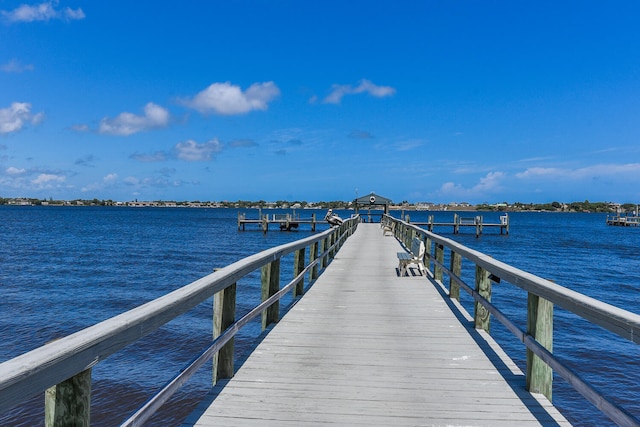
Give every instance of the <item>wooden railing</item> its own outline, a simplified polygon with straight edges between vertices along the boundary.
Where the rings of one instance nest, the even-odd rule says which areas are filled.
[[[213,296],[214,300],[214,341],[193,362],[179,373],[127,420],[122,425],[140,425],[151,417],[163,403],[203,365],[213,358],[213,381],[233,376],[233,336],[252,319],[262,314],[263,329],[279,319],[279,301],[287,292],[292,291],[294,298],[304,293],[304,277],[308,274],[309,284],[318,277],[322,269],[326,267],[344,242],[355,230],[360,219],[356,216],[345,221],[342,225],[303,239],[258,253],[236,262],[153,301],[0,364],[0,414],[35,395],[45,392],[45,426],[89,425],[89,406],[91,390],[91,367],[143,337]],[[236,281],[261,268],[262,302],[242,318],[235,321],[235,309]],[[286,285],[280,286],[280,263],[282,256],[294,253],[293,279]]]
[[[640,421],[623,408],[609,400],[553,355],[553,306],[557,305],[636,344],[640,343],[640,315],[619,308],[589,297],[496,260],[490,256],[466,247],[454,241],[385,214],[381,225],[393,230],[396,237],[405,247],[410,247],[412,238],[417,237],[424,241],[426,249],[424,262],[433,278],[442,283],[444,273],[449,277],[449,297],[460,301],[460,287],[474,298],[474,321],[476,327],[490,332],[490,315],[500,322],[527,347],[526,384],[529,391],[544,394],[551,401],[552,381],[554,371],[563,378],[603,413],[620,426],[640,426]],[[527,329],[523,330],[491,303],[492,283],[510,283],[528,292]],[[463,259],[475,264],[475,282],[473,286],[466,284],[461,277]],[[449,251],[449,265],[445,265],[445,250]]]

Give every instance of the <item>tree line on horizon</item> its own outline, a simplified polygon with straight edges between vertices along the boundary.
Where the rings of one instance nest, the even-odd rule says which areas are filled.
[[[506,202],[493,204],[485,203],[474,205],[466,203],[464,205],[479,211],[533,211],[574,212],[633,213],[637,214],[638,204],[628,203],[620,204],[608,202],[592,202],[586,200],[582,202],[563,203],[556,201],[545,203],[528,203],[516,202],[510,204]],[[315,202],[278,200],[274,202],[268,202],[264,200],[252,201],[246,200],[213,202],[209,201],[171,201],[157,200],[150,202],[157,206],[165,206],[169,205],[181,207],[197,206],[204,207],[245,208],[317,208],[348,209],[352,207],[352,201],[325,201]],[[130,202],[118,202],[112,200],[86,199],[63,200],[28,198],[0,198],[0,205],[9,205],[24,204],[37,205],[114,206],[125,205]],[[423,207],[424,203],[415,204],[404,201],[398,205],[405,209],[415,209],[419,204]],[[456,205],[446,204],[430,204],[437,210],[447,207],[455,211]],[[138,203],[137,199],[131,203]]]

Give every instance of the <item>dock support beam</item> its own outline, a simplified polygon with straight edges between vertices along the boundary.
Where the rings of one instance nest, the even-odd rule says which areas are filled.
[[[328,266],[329,262],[328,253],[329,243],[329,239],[328,237],[322,240],[321,250],[321,254],[322,253],[328,252],[322,258],[322,268],[324,269]]]
[[[528,333],[537,341],[551,353],[553,350],[553,303],[529,292],[528,297]],[[553,372],[551,368],[527,348],[526,385],[527,390],[534,393],[541,393],[545,395],[549,401],[552,401],[552,392]]]
[[[437,243],[435,245],[435,260],[438,262],[434,266],[434,279],[441,282],[443,278],[443,270],[441,266],[444,262],[444,245]]]
[[[90,427],[90,421],[91,379],[91,367],[70,378],[46,390],[45,395],[45,427],[58,427],[71,426]]]
[[[491,302],[492,286],[489,277],[489,272],[476,264],[475,283],[475,289],[477,293],[489,302]],[[485,330],[488,334],[490,331],[490,314],[486,307],[476,301],[474,308],[474,314],[475,328]]]
[[[304,270],[305,266],[305,247],[295,252],[294,257],[294,271],[293,275],[296,277]],[[304,275],[296,285],[293,290],[293,296],[294,300],[297,296],[304,294]]]
[[[280,259],[278,259],[262,267],[261,272],[262,296],[262,301],[264,301],[278,292],[280,284]],[[277,301],[262,312],[262,329],[265,330],[270,324],[278,322],[279,318],[279,301]]]
[[[216,339],[230,326],[235,322],[236,300],[236,283],[233,284],[214,295],[214,301],[213,338]],[[234,338],[232,338],[213,356],[213,384],[215,385],[218,380],[232,378],[234,374]]]
[[[317,241],[310,246],[310,251],[309,260],[310,264],[318,258],[318,253],[319,245]],[[319,270],[317,262],[312,268],[309,274],[309,282],[311,282],[315,281],[318,277],[318,272]]]
[[[461,275],[461,263],[462,259],[461,255],[452,251],[451,253],[450,270],[453,276],[460,277]],[[458,283],[450,276],[450,284],[449,297],[456,300],[460,301],[460,287]]]

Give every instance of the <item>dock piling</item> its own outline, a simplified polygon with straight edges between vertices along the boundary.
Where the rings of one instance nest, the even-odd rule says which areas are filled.
[[[550,352],[553,352],[553,312],[554,308],[553,303],[538,296],[532,293],[528,293],[528,314],[527,325],[528,333],[537,341]],[[526,388],[531,392],[544,394],[550,402],[552,399],[553,369],[527,348],[526,383]]]
[[[507,236],[509,233],[509,217],[506,213],[500,217],[500,223],[485,223],[483,215],[477,215],[474,217],[462,217],[459,213],[454,213],[453,222],[435,222],[434,215],[429,215],[426,222],[414,222],[411,224],[418,226],[426,226],[427,231],[434,232],[434,228],[437,226],[445,226],[453,228],[453,234],[459,234],[462,227],[475,227],[476,237],[478,237],[483,234],[485,228],[492,228],[496,227],[500,229],[500,234],[502,234],[506,231]]]
[[[218,292],[214,295],[213,322],[213,340],[217,338],[230,326],[235,322],[236,302],[236,285],[235,283]],[[218,380],[232,378],[234,374],[234,338],[232,338],[213,356],[213,384],[215,385]]]
[[[46,390],[45,395],[45,427],[82,426],[90,427],[91,374],[91,367],[58,384],[53,386]]]

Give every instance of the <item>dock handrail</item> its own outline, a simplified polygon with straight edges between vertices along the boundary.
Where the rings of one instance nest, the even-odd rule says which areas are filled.
[[[251,319],[244,319],[251,314],[253,318],[263,313],[263,329],[277,320],[279,307],[278,302],[285,293],[293,288],[294,296],[304,293],[304,276],[308,272],[310,282],[318,277],[320,268],[325,268],[343,243],[355,230],[360,220],[359,216],[352,216],[339,226],[297,241],[262,251],[231,264],[172,292],[133,309],[16,357],[0,364],[0,413],[50,388],[83,375],[96,364],[190,310],[212,296],[223,294],[228,289],[235,288],[236,282],[256,270],[262,268],[263,302],[243,318],[229,325],[199,357],[203,363],[212,358],[219,349],[230,341],[238,330]],[[280,290],[280,258],[294,253],[294,279]],[[129,420],[127,425],[138,425],[152,415],[152,411],[139,411]],[[183,369],[184,375],[180,375],[169,382],[179,386],[186,381],[185,375],[194,373],[195,369]],[[148,401],[145,407],[156,408],[158,400],[153,398],[153,406]],[[161,399],[167,400],[169,396],[165,387]],[[308,264],[305,260],[305,251],[309,247]],[[89,390],[83,391],[90,394],[90,375],[89,371]],[[70,401],[78,397],[69,396]],[[217,368],[214,363],[214,376]],[[232,304],[235,311],[235,300]]]
[[[600,301],[504,263],[478,251],[469,248],[452,240],[386,214],[382,226],[394,223],[395,237],[406,247],[414,236],[424,241],[426,247],[425,264],[435,280],[442,282],[444,272],[450,277],[449,297],[459,300],[459,289],[463,288],[475,301],[474,320],[476,327],[489,332],[489,313],[498,320],[527,347],[527,388],[531,391],[545,394],[551,401],[552,370],[556,372],[604,414],[621,426],[640,426],[640,421],[625,409],[609,400],[552,354],[553,304],[557,305],[582,318],[636,344],[640,344],[640,315],[628,311]],[[527,332],[523,330],[503,314],[491,301],[491,282],[500,283],[504,280],[528,292]],[[470,286],[461,279],[461,265],[463,257],[476,265],[475,287]],[[444,264],[444,248],[450,251],[450,267]],[[431,272],[432,261],[434,266]]]

